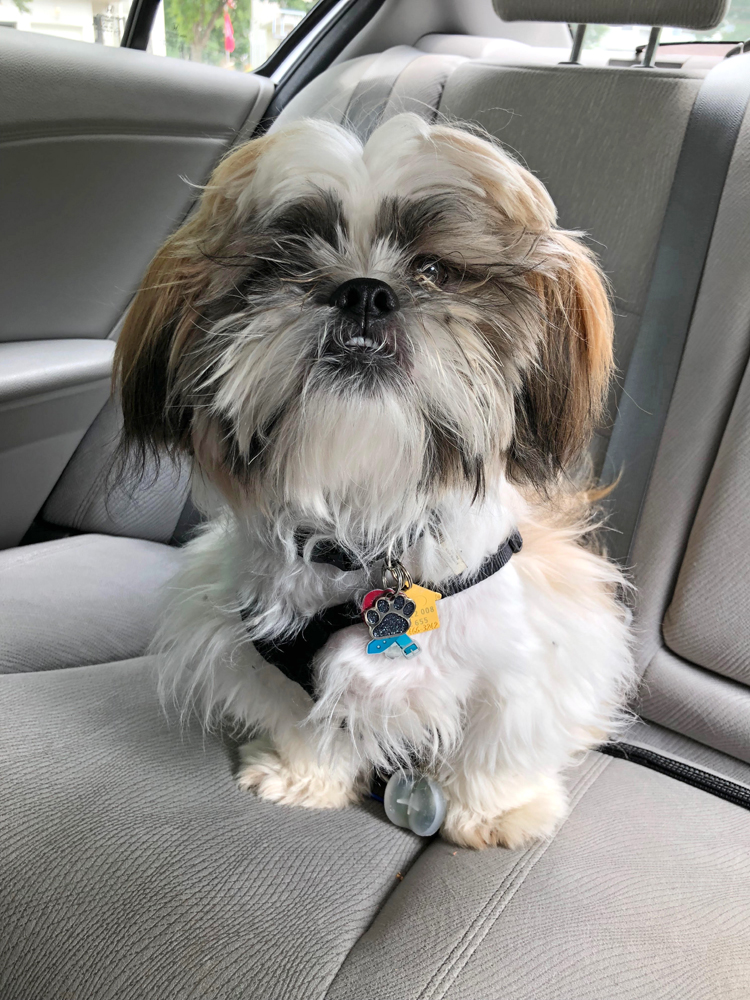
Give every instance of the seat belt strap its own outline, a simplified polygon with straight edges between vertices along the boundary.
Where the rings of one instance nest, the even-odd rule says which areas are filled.
[[[750,54],[732,57],[717,65],[706,77],[698,93],[688,121],[659,240],[655,265],[634,350],[630,361],[602,473],[602,485],[621,475],[606,503],[610,511],[610,526],[615,529],[607,543],[611,555],[622,561],[628,561],[659,446],[691,322],[727,173],[750,96]]]

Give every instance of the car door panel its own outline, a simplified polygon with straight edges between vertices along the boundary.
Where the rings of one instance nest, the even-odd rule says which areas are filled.
[[[204,182],[217,161],[234,142],[250,135],[270,100],[274,86],[265,78],[121,48],[111,48],[0,28],[0,306],[0,548],[18,544],[108,395],[114,332],[131,296],[156,247],[185,216],[195,196],[195,186]]]
[[[31,341],[0,344],[0,549],[14,545],[23,536],[39,506],[51,489],[87,428],[107,399],[114,343],[110,340],[58,340],[45,342]]]
[[[256,121],[270,95],[271,84],[264,78],[118,49],[0,30],[0,200],[3,236],[0,254],[0,340],[109,336],[156,247],[185,214],[195,194],[191,184],[203,183],[216,161],[245,126]]]

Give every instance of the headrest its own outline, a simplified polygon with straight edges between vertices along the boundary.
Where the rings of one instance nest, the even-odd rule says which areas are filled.
[[[709,30],[718,26],[725,16],[730,0],[493,0],[495,12],[505,21],[517,20],[621,25],[630,24],[687,28],[694,30]]]

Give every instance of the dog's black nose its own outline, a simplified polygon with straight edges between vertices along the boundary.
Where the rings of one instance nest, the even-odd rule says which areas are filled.
[[[397,295],[387,283],[376,279],[362,277],[349,280],[340,285],[333,293],[330,304],[357,321],[360,326],[364,327],[369,323],[383,318],[400,308]]]

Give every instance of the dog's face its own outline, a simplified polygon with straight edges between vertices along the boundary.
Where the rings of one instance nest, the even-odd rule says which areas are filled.
[[[435,504],[447,490],[481,493],[485,478],[503,473],[545,488],[584,448],[601,407],[611,367],[611,315],[600,275],[589,253],[576,238],[555,228],[555,210],[543,186],[501,149],[468,132],[400,114],[375,131],[365,146],[337,125],[308,121],[255,140],[228,156],[215,171],[193,216],[161,249],[144,280],[118,344],[117,366],[128,442],[189,452],[232,505],[292,506],[304,516],[330,517],[332,507],[376,510],[382,522],[402,516],[405,506]]]

